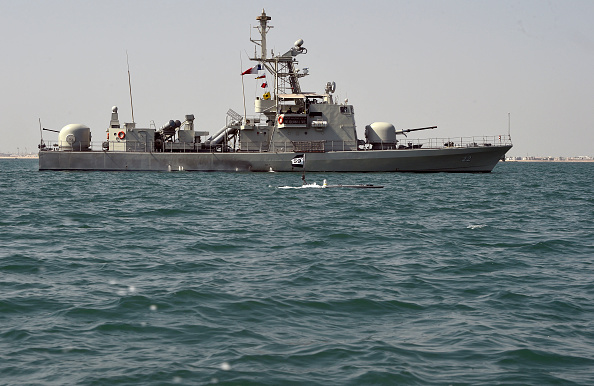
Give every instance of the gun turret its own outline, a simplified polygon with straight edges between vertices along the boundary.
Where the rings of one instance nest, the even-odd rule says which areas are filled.
[[[414,131],[418,131],[422,130],[433,129],[437,128],[437,126],[432,126],[432,127],[414,128],[410,129],[406,129],[396,130],[396,134],[402,134],[406,136],[406,133]]]

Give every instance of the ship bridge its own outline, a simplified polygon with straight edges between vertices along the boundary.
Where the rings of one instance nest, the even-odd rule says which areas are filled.
[[[311,106],[314,105],[323,104],[328,102],[328,95],[326,95],[310,92],[305,93],[285,94],[278,95],[278,128],[308,128],[306,127],[316,128],[321,130],[327,126],[327,121],[322,120],[322,113],[318,111],[312,111]]]

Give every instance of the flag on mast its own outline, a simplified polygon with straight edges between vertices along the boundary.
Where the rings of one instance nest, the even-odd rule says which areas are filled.
[[[259,63],[258,65],[251,68],[245,71],[241,74],[242,76],[248,74],[257,74],[259,70],[263,69]]]
[[[266,82],[262,83],[261,86],[262,88],[266,88],[268,86]]]
[[[265,79],[266,77],[266,75],[264,74],[262,75],[261,75],[255,78],[256,79]]]

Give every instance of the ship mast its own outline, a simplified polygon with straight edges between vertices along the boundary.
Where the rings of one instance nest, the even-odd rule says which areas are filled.
[[[266,15],[264,8],[262,14],[256,18],[260,23],[260,27],[253,27],[259,30],[261,37],[260,41],[249,39],[256,44],[261,45],[261,59],[263,62],[266,61],[267,53],[266,39],[266,35],[268,31],[273,26],[268,26],[268,21],[271,20],[271,17]]]
[[[250,36],[250,41],[261,47],[261,52],[259,56],[254,51],[254,57],[249,59],[261,63],[269,73],[273,75],[275,79],[274,89],[275,95],[286,93],[288,91],[295,94],[302,92],[299,83],[299,78],[308,75],[306,68],[302,73],[294,66],[298,63],[295,59],[296,55],[308,53],[303,44],[303,39],[298,39],[290,50],[283,54],[268,58],[267,53],[267,32],[272,28],[268,23],[271,19],[263,8],[262,14],[256,17],[260,25],[253,27],[260,32],[260,39],[252,39]]]

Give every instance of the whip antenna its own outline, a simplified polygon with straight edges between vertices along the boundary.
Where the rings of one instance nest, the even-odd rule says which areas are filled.
[[[40,151],[44,149],[45,148],[44,139],[43,141],[43,136],[42,132],[43,132],[41,123],[41,119],[39,118],[40,137],[40,143],[38,147],[39,147]]]
[[[242,91],[243,99],[244,115],[243,120],[244,118],[244,124],[248,123],[247,122],[246,108],[245,91],[244,85],[243,72],[241,77],[242,81]],[[243,67],[241,53],[240,51],[240,65],[242,69]]]
[[[511,115],[508,111],[508,139],[511,140]]]
[[[128,73],[129,87],[130,101],[131,105],[132,123],[136,122],[135,121],[134,119],[133,104],[132,96],[131,83],[131,78],[129,65],[128,54],[127,49],[126,52],[127,65]]]

